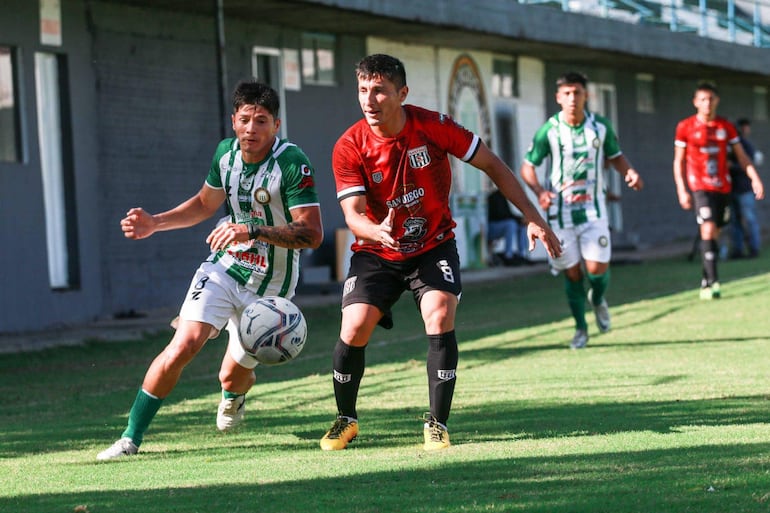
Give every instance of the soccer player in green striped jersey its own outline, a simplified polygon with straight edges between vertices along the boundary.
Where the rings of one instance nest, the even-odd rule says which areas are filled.
[[[223,393],[217,416],[217,426],[222,432],[231,429],[242,420],[245,395],[257,379],[253,370],[257,362],[243,350],[238,340],[237,327],[240,313],[260,296],[275,295],[292,298],[298,281],[300,249],[320,247],[323,236],[321,214],[310,161],[297,146],[279,138],[279,100],[276,91],[261,82],[240,82],[234,91],[232,122],[235,137],[221,141],[217,148],[206,180],[198,193],[173,209],[153,215],[140,208],[131,208],[120,224],[126,238],[143,239],[157,232],[193,226],[213,216],[225,203],[228,215],[205,239],[211,250],[210,257],[200,265],[192,280],[180,312],[173,339],[150,365],[129,414],[128,424],[120,439],[96,457],[101,461],[136,454],[150,423],[164,400],[174,388],[183,370],[209,339],[216,337],[226,325],[230,335],[219,373]]]
[[[608,120],[586,110],[587,92],[587,78],[580,73],[570,72],[558,77],[556,99],[562,110],[550,118],[536,133],[519,172],[523,179],[538,197],[539,204],[547,214],[548,222],[561,241],[563,250],[559,257],[550,259],[553,270],[564,272],[567,300],[577,327],[570,346],[575,349],[584,348],[588,341],[588,328],[585,318],[585,305],[586,297],[593,308],[600,333],[610,330],[610,316],[605,295],[610,279],[609,265],[611,254],[611,245],[603,174],[605,159],[623,176],[628,186],[638,191],[644,186],[641,177],[621,152],[616,136]],[[547,156],[551,158],[551,170],[547,172],[544,186],[539,182],[535,168],[542,164]],[[585,293],[583,265],[591,288]]]

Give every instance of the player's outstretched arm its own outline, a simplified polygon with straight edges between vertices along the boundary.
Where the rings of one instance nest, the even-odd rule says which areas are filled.
[[[385,218],[381,221],[378,224],[367,217],[366,212],[367,203],[365,195],[356,195],[345,198],[340,201],[340,205],[347,225],[357,240],[361,240],[380,244],[390,249],[398,250],[400,246],[399,242],[393,237],[393,221],[395,214],[395,210],[391,208]]]
[[[521,185],[511,169],[484,144],[482,143],[478,151],[470,163],[487,174],[497,186],[506,198],[514,204],[522,213],[528,224],[528,235],[530,242],[530,251],[534,249],[535,239],[540,239],[549,255],[557,258],[561,253],[561,246],[559,240],[544,220],[535,206],[529,199]]]
[[[225,197],[224,191],[211,188],[204,184],[200,191],[194,196],[172,209],[158,214],[152,215],[141,208],[131,208],[121,222],[121,228],[125,237],[132,239],[141,239],[146,238],[158,231],[166,231],[193,226],[212,216],[224,201]]]

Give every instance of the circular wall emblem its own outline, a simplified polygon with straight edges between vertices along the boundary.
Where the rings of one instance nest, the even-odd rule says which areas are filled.
[[[260,187],[255,190],[254,195],[255,200],[259,203],[263,205],[269,203],[271,199],[271,195],[267,189],[263,187]]]

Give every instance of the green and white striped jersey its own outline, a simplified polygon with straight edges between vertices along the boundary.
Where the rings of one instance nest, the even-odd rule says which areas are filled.
[[[551,157],[551,173],[546,175],[546,189],[554,192],[558,195],[547,212],[548,223],[553,227],[563,228],[575,226],[598,219],[606,215],[604,165],[605,159],[612,159],[622,154],[617,138],[608,120],[598,115],[586,111],[583,123],[578,126],[572,126],[563,121],[561,112],[553,116],[536,132],[524,160],[537,168],[547,156]]]
[[[313,177],[314,172],[306,155],[293,143],[276,138],[271,150],[261,163],[247,164],[243,162],[237,138],[222,140],[216,150],[206,182],[207,186],[225,191],[227,209],[232,223],[280,226],[292,221],[290,209],[295,207],[319,205]],[[225,250],[220,250],[212,254],[209,260],[223,266],[228,274],[240,284],[262,296],[276,295],[289,298],[293,297],[299,276],[299,262],[300,250],[283,248],[260,241],[252,241],[231,245]]]

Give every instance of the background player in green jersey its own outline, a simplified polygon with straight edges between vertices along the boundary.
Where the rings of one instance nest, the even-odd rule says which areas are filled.
[[[609,264],[611,256],[611,244],[603,173],[606,159],[623,177],[630,188],[640,190],[643,186],[643,181],[621,152],[615,133],[607,120],[586,110],[587,94],[587,78],[580,73],[568,72],[557,79],[556,100],[562,110],[550,118],[536,133],[520,170],[522,178],[537,195],[539,204],[547,213],[548,222],[562,242],[563,253],[559,257],[550,259],[552,268],[564,272],[567,300],[577,328],[570,346],[577,350],[588,343],[588,331],[585,314],[584,264],[590,288],[587,297],[594,310],[599,331],[604,332],[610,330],[610,316],[605,295],[610,279]],[[541,185],[535,170],[549,155],[551,159],[551,171],[546,173],[545,185]]]
[[[234,91],[232,125],[236,137],[220,141],[208,175],[199,193],[172,209],[152,216],[141,208],[131,208],[120,224],[126,238],[143,239],[157,232],[193,226],[213,216],[226,203],[228,219],[218,224],[206,239],[212,254],[197,270],[180,311],[176,332],[168,345],[151,363],[129,414],[128,424],[120,439],[97,456],[100,461],[136,454],[146,431],[164,399],[174,388],[184,368],[201,349],[208,339],[215,338],[227,324],[230,338],[219,373],[223,394],[217,416],[217,428],[224,431],[232,428],[243,419],[245,395],[256,380],[253,370],[257,362],[243,351],[238,341],[237,320],[244,309],[259,296],[276,295],[292,298],[298,279],[300,249],[320,247],[323,235],[320,209],[313,179],[313,171],[307,158],[299,148],[277,136],[280,125],[278,95],[271,87],[258,82],[240,82]]]

